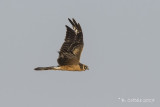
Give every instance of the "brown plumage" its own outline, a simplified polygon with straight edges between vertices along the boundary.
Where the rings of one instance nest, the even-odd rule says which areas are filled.
[[[81,27],[79,23],[77,23],[73,18],[72,20],[68,19],[71,24],[73,28],[72,30],[69,26],[66,25],[66,35],[65,40],[59,52],[59,56],[57,60],[57,61],[59,65],[60,66],[54,67],[55,66],[47,67],[38,67],[34,69],[36,70],[55,70],[76,71],[83,71],[88,70],[88,66],[85,65],[80,63],[80,59],[81,53],[83,49],[84,42],[83,41],[83,35]]]

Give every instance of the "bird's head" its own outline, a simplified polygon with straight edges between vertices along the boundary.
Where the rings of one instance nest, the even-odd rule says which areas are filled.
[[[79,65],[82,71],[89,70],[88,66],[81,63],[79,63]]]
[[[83,69],[85,70],[89,70],[89,67],[87,65],[83,65]]]

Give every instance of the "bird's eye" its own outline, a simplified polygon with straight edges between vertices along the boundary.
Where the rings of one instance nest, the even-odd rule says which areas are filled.
[[[85,65],[84,67],[85,71],[87,68]]]

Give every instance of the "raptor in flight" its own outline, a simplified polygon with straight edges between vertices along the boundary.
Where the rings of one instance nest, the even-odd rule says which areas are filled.
[[[80,64],[80,59],[81,53],[83,49],[84,42],[83,41],[83,35],[81,27],[79,23],[77,23],[73,18],[72,20],[68,18],[68,19],[71,24],[73,28],[72,30],[69,26],[66,25],[66,35],[65,40],[59,52],[59,56],[57,60],[58,64],[59,64],[58,66],[44,67],[38,67],[34,69],[36,70],[55,70],[72,71],[83,71],[88,70],[88,66],[81,63]]]

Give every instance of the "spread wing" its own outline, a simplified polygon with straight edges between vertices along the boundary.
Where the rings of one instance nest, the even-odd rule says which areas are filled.
[[[68,26],[66,24],[66,30],[67,28],[65,40],[60,50],[59,54],[59,58],[57,60],[60,66],[61,65],[70,65],[79,64],[79,62],[80,58],[84,43],[83,42],[83,35],[81,27],[79,23],[77,23],[73,18],[72,20],[68,19],[69,21],[72,25],[73,29],[72,29]]]

